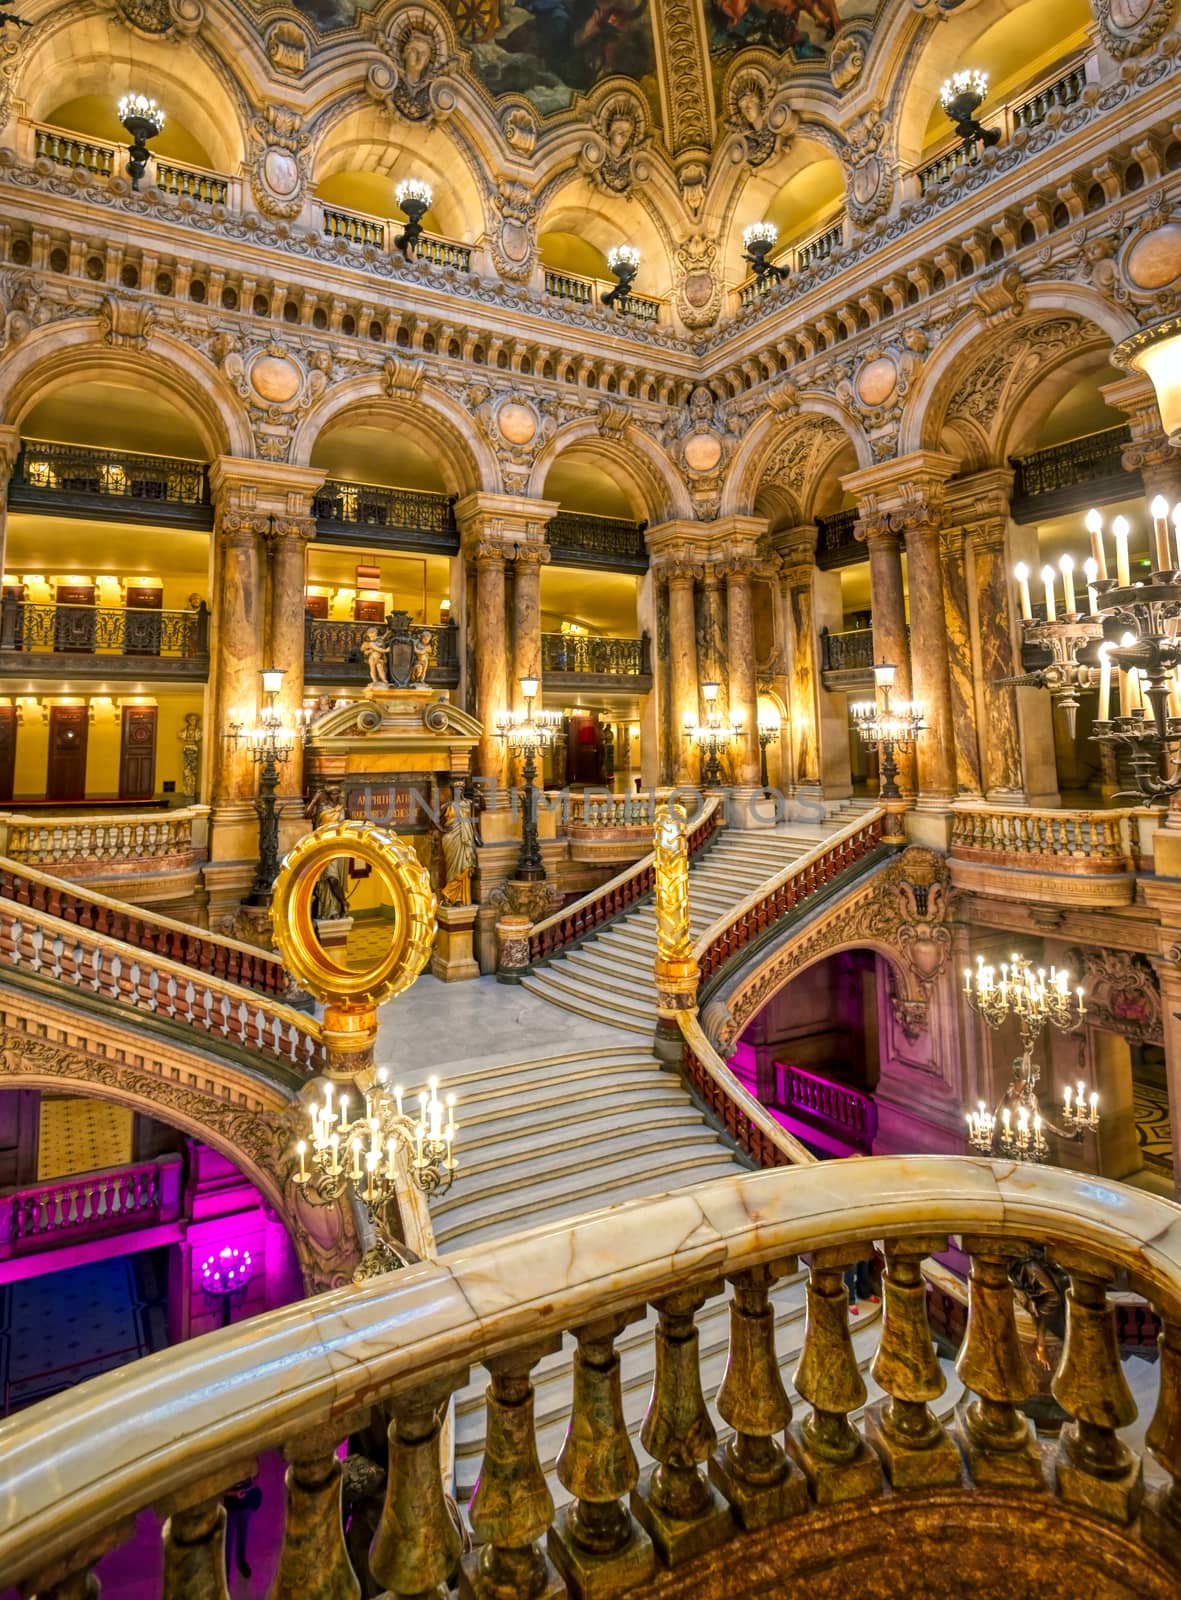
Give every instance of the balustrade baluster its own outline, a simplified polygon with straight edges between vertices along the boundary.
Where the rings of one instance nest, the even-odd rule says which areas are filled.
[[[286,1514],[279,1566],[267,1600],[360,1600],[362,1590],[346,1551],[342,1513],[342,1465],[335,1452],[341,1438],[365,1425],[365,1412],[304,1434],[286,1444],[283,1452],[288,1464],[286,1475]]]
[[[870,1369],[872,1377],[890,1396],[866,1409],[865,1434],[881,1458],[888,1479],[898,1489],[956,1486],[962,1481],[963,1465],[958,1449],[929,1409],[929,1403],[943,1393],[947,1384],[933,1345],[927,1315],[927,1295],[921,1267],[923,1257],[945,1251],[949,1243],[945,1234],[885,1240],[886,1267],[883,1277],[883,1325],[879,1347]]]
[[[709,1475],[728,1502],[738,1523],[747,1530],[759,1529],[807,1509],[806,1483],[774,1436],[787,1430],[791,1420],[791,1406],[781,1378],[775,1347],[775,1318],[768,1299],[772,1283],[798,1270],[794,1257],[734,1275],[730,1280],[733,1291],[730,1307],[730,1338],[727,1368],[716,1402],[720,1415],[735,1431],[734,1437],[710,1456]]]
[[[1175,1567],[1181,1569],[1181,1322],[1172,1314],[1165,1319],[1158,1338],[1159,1362],[1159,1392],[1156,1410],[1146,1436],[1146,1446],[1171,1477],[1169,1485],[1152,1489],[1146,1494],[1141,1513],[1141,1532],[1146,1543],[1161,1554]]]
[[[659,1320],[655,1338],[655,1373],[652,1392],[640,1439],[657,1465],[645,1471],[631,1497],[632,1510],[651,1537],[667,1565],[673,1568],[720,1545],[735,1532],[729,1508],[700,1470],[717,1441],[701,1389],[695,1314],[707,1298],[721,1291],[719,1283],[712,1283],[681,1291],[655,1302]]]
[[[619,1358],[613,1343],[627,1325],[643,1313],[622,1314],[575,1330],[578,1343],[573,1363],[572,1417],[556,1465],[558,1479],[574,1498],[572,1505],[559,1509],[547,1539],[548,1552],[576,1600],[611,1600],[650,1581],[656,1568],[652,1541],[631,1515],[625,1499],[638,1483],[639,1470],[624,1416]]]
[[[798,1393],[811,1404],[812,1412],[802,1423],[793,1423],[787,1435],[787,1447],[803,1470],[814,1499],[821,1505],[831,1505],[875,1494],[882,1488],[882,1464],[849,1422],[848,1413],[864,1404],[867,1393],[849,1335],[848,1299],[842,1269],[872,1255],[871,1243],[855,1243],[819,1250],[812,1254],[807,1291],[807,1312],[803,1347],[793,1380]]]
[[[1050,1387],[1055,1399],[1073,1420],[1060,1432],[1056,1472],[1058,1492],[1062,1499],[1125,1526],[1135,1518],[1143,1493],[1142,1462],[1114,1431],[1133,1422],[1138,1414],[1120,1362],[1115,1309],[1106,1295],[1114,1274],[1104,1263],[1074,1249],[1054,1248],[1055,1261],[1071,1275],[1066,1301],[1066,1333],[1060,1364]]]
[[[421,1384],[415,1392],[391,1401],[392,1420],[389,1426],[389,1459],[385,1500],[379,1525],[370,1549],[370,1567],[373,1577],[396,1597],[429,1597],[443,1600],[457,1568],[462,1547],[461,1533],[446,1504],[440,1470],[439,1441],[442,1417],[452,1392],[467,1383],[467,1369],[457,1369]]]
[[[553,1502],[538,1458],[534,1426],[534,1393],[529,1374],[540,1359],[561,1349],[561,1336],[487,1361],[491,1380],[486,1392],[485,1451],[470,1508],[470,1520],[475,1539],[483,1547],[462,1559],[459,1580],[460,1600],[563,1600],[567,1588],[537,1542],[547,1535],[553,1516]]]
[[[1016,1407],[1034,1391],[1033,1379],[1018,1339],[1008,1262],[1028,1258],[1032,1247],[1021,1241],[1000,1241],[966,1235],[961,1240],[963,1250],[971,1256],[967,1328],[955,1367],[962,1382],[976,1397],[963,1396],[956,1406],[956,1425],[973,1480],[978,1484],[1030,1488],[1044,1488],[1041,1458],[1031,1425]]]
[[[218,1491],[211,1495],[212,1482],[208,1479],[188,1488],[155,1509],[166,1518],[162,1532],[164,1560],[162,1600],[229,1600],[225,1562],[225,1536],[227,1515],[220,1496],[238,1478],[254,1475],[254,1464],[250,1463],[231,1479],[218,1475]]]

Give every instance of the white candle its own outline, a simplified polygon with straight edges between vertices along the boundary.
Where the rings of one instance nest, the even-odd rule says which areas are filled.
[[[1098,578],[1098,566],[1094,558],[1088,558],[1084,563],[1084,571],[1087,582],[1088,612],[1093,617],[1098,614],[1098,598],[1097,591],[1094,586]]]
[[[1054,589],[1054,572],[1051,566],[1047,565],[1042,568],[1041,575],[1045,593],[1046,620],[1051,623],[1056,622],[1056,613]]]
[[[1172,517],[1174,532],[1174,538],[1177,548],[1177,567],[1181,569],[1181,502],[1173,506]]]
[[[1014,567],[1014,575],[1018,584],[1022,619],[1026,621],[1032,621],[1032,612],[1028,582],[1029,576],[1029,567],[1023,561]]]
[[[1168,699],[1168,714],[1171,719],[1181,718],[1181,668],[1175,668],[1169,680]]]
[[[340,1114],[339,1118],[341,1133],[346,1132],[348,1125],[348,1116],[347,1111],[349,1096],[345,1092],[340,1099]]]
[[[395,1086],[395,1095],[397,1114],[400,1118],[403,1114],[403,1088],[400,1084]]]
[[[1119,516],[1112,522],[1116,548],[1117,582],[1120,587],[1128,587],[1131,583],[1128,552],[1128,540],[1130,525],[1125,517]]]
[[[1064,1102],[1063,1109],[1065,1117],[1069,1117],[1072,1097],[1072,1090],[1070,1085],[1066,1085],[1064,1091]]]
[[[1151,501],[1150,510],[1153,520],[1154,549],[1157,572],[1171,570],[1171,561],[1168,522],[1169,508],[1164,496],[1159,494]]]
[[[1102,517],[1097,509],[1093,508],[1087,513],[1086,526],[1091,538],[1092,557],[1096,563],[1099,579],[1104,582],[1107,578],[1107,573],[1102,528]]]
[[[1064,590],[1064,606],[1065,612],[1068,616],[1076,614],[1077,610],[1073,576],[1074,566],[1073,560],[1069,554],[1063,554],[1060,559],[1059,566],[1063,578]]]
[[[1092,1092],[1090,1098],[1090,1121],[1092,1126],[1096,1126],[1098,1121],[1098,1113],[1097,1109],[1098,1097],[1097,1092]]]
[[[1120,716],[1125,718],[1129,716],[1131,711],[1131,695],[1130,674],[1122,665],[1119,669],[1119,694]]]
[[[302,1140],[297,1143],[297,1150],[300,1161],[300,1182],[306,1181],[308,1176],[306,1168],[306,1143]]]

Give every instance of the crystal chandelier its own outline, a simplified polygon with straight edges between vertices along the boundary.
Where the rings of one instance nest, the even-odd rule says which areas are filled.
[[[1084,1084],[1065,1089],[1061,1120],[1058,1124],[1042,1113],[1038,1098],[1039,1069],[1032,1059],[1033,1045],[1047,1025],[1069,1033],[1079,1028],[1087,1012],[1081,985],[1072,990],[1070,973],[1064,968],[1034,969],[1023,955],[1016,953],[997,970],[978,955],[976,969],[964,969],[964,995],[970,1007],[994,1030],[1012,1018],[1018,1023],[1023,1055],[1013,1062],[1013,1078],[999,1105],[991,1111],[983,1101],[966,1114],[969,1146],[983,1154],[1038,1163],[1048,1160],[1047,1132],[1063,1140],[1076,1141],[1099,1127],[1098,1096],[1093,1092],[1087,1101]]]
[[[906,754],[925,727],[920,706],[904,701],[892,706],[891,697],[896,671],[894,664],[882,662],[874,665],[875,687],[880,691],[881,702],[856,702],[849,708],[852,721],[865,746],[878,748],[881,766],[881,798],[900,799],[901,793],[897,783],[898,771],[894,753]]]
[[[430,1077],[427,1089],[418,1095],[416,1119],[405,1111],[405,1093],[401,1084],[388,1091],[386,1068],[378,1068],[372,1086],[363,1093],[363,1112],[350,1120],[351,1093],[325,1080],[322,1104],[310,1106],[311,1136],[295,1144],[300,1166],[294,1180],[306,1189],[314,1176],[317,1204],[331,1204],[350,1187],[374,1221],[391,1221],[387,1210],[396,1196],[397,1159],[400,1152],[408,1152],[410,1177],[416,1186],[428,1194],[444,1194],[451,1186],[458,1165],[453,1150],[458,1129],[455,1119],[455,1095],[438,1098],[438,1078]]]
[[[701,754],[701,779],[703,787],[718,786],[722,780],[722,757],[743,734],[740,718],[731,717],[728,722],[724,722],[718,702],[720,684],[714,682],[701,684],[701,694],[705,707],[705,721],[694,723],[687,717],[684,732],[687,739],[698,748]]]

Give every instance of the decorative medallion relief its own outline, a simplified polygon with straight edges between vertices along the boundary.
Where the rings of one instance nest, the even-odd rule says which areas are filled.
[[[446,81],[457,69],[455,40],[441,18],[431,10],[414,8],[400,11],[384,33],[378,33],[375,40],[384,57],[372,65],[366,76],[365,89],[388,112],[409,121],[423,121],[435,116],[446,116],[456,105],[455,87]]]
[[[1163,218],[1157,209],[1129,232],[1113,262],[1103,261],[1099,270],[1107,267],[1107,287],[1113,298],[1122,302],[1131,301],[1150,318],[1169,313],[1181,307],[1181,222],[1171,216]]]
[[[499,219],[492,240],[492,254],[495,266],[502,277],[517,282],[527,280],[532,272],[536,251],[536,224],[538,205],[524,185],[510,180],[502,180],[492,196],[492,203]]]
[[[292,218],[299,214],[303,206],[308,182],[307,149],[311,136],[303,130],[300,114],[293,108],[279,104],[272,104],[252,122],[252,153],[248,163],[252,192],[256,205],[263,214],[275,218]]]
[[[729,73],[723,87],[722,96],[726,111],[726,124],[736,136],[731,153],[736,162],[745,162],[753,168],[760,166],[787,147],[798,125],[798,118],[790,111],[785,90],[775,84],[769,71],[760,66],[741,66]]]
[[[1105,47],[1114,60],[1124,60],[1144,53],[1152,47],[1168,28],[1174,10],[1172,0],[1095,0],[1094,7]]]
[[[557,401],[547,397],[539,397],[517,390],[494,393],[487,384],[475,383],[468,386],[466,402],[484,436],[497,456],[505,489],[509,492],[525,492],[537,454],[553,435],[558,426]]]
[[[117,0],[117,11],[126,24],[140,33],[154,37],[167,36],[171,34],[186,36],[196,33],[204,21],[205,9],[200,0]]]
[[[676,255],[679,271],[676,293],[676,311],[687,328],[696,329],[712,326],[716,322],[721,310],[723,290],[717,271],[718,246],[714,240],[698,233],[677,247]]]
[[[637,92],[619,89],[601,98],[592,113],[592,135],[583,146],[580,158],[582,168],[596,184],[613,194],[628,194],[635,183],[644,183],[650,175],[650,168],[642,153],[651,141],[647,105]]]
[[[332,355],[322,350],[303,357],[279,342],[242,350],[237,336],[222,332],[213,340],[210,353],[237,394],[248,404],[259,456],[267,460],[287,460],[294,425],[324,393],[333,369]]]

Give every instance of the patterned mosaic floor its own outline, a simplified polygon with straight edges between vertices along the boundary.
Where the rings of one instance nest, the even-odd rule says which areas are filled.
[[[355,921],[349,933],[345,951],[345,965],[356,970],[363,970],[381,960],[389,951],[394,928],[391,922],[383,918],[366,919],[362,918]]]
[[[1137,1077],[1133,1081],[1133,1104],[1138,1136],[1146,1167],[1167,1176],[1173,1176],[1172,1141],[1167,1088]]]
[[[0,1288],[0,1404],[5,1415],[167,1345],[166,1295],[166,1251],[152,1251],[79,1266],[25,1280]]]
[[[133,1114],[130,1110],[98,1100],[73,1097],[44,1097],[41,1102],[38,1159],[38,1178],[43,1181],[72,1174],[125,1165],[131,1161]]]

